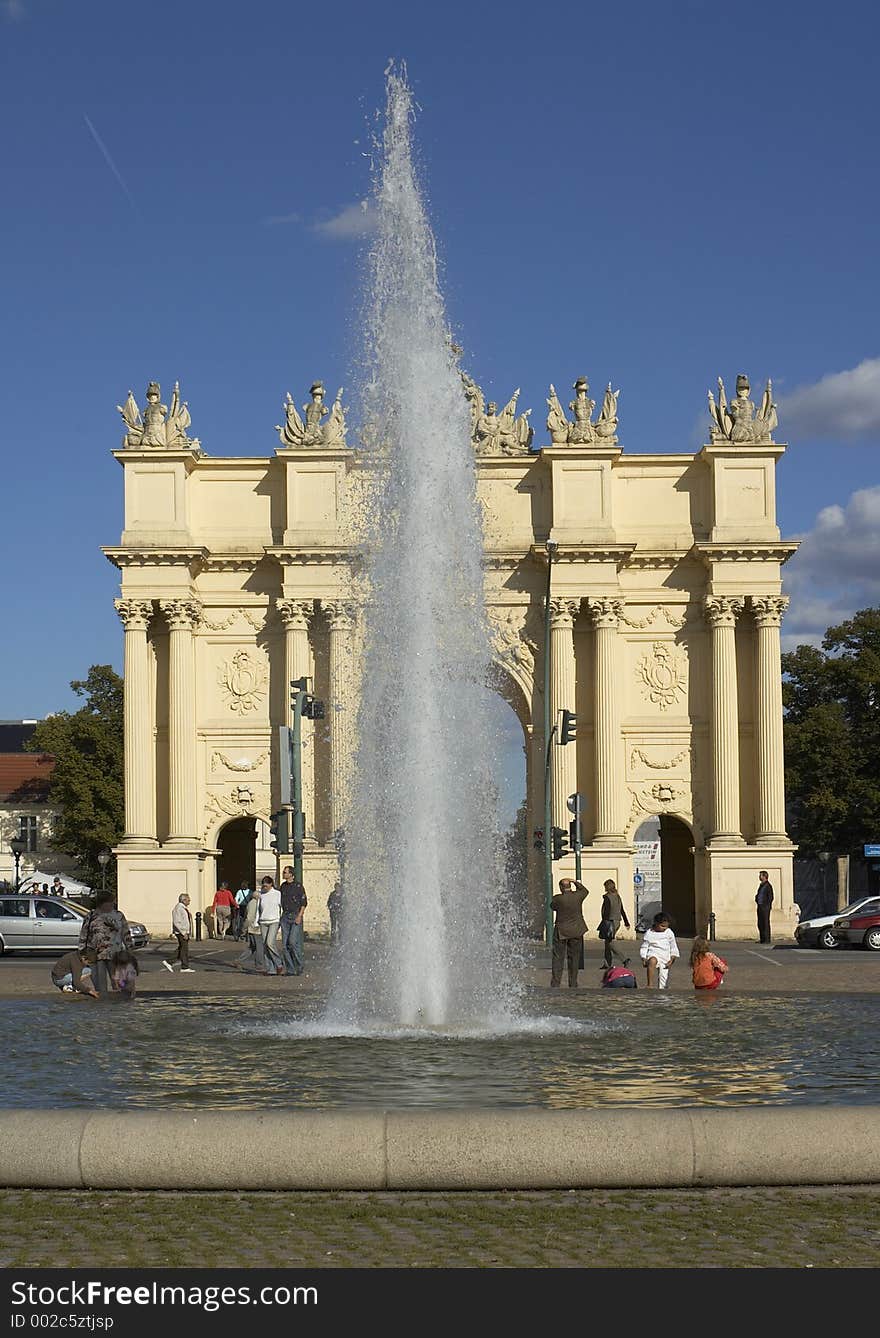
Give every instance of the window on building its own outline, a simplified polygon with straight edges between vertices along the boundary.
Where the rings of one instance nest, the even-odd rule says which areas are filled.
[[[19,817],[19,823],[20,829],[19,834],[20,838],[25,844],[26,852],[32,853],[37,851],[38,829],[38,818],[34,815],[24,815]]]

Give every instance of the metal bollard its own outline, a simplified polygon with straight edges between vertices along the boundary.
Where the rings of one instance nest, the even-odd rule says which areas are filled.
[[[195,937],[196,941],[201,941],[202,937],[202,913],[198,911],[195,914]]]
[[[716,919],[714,912],[710,912],[708,919],[708,940],[714,942],[716,935],[715,931]]]

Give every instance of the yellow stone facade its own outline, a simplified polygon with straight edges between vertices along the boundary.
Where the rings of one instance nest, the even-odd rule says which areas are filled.
[[[615,444],[551,445],[529,454],[480,454],[476,466],[486,545],[486,590],[495,654],[495,687],[510,703],[524,728],[530,830],[543,827],[542,649],[547,539],[558,544],[551,589],[552,709],[577,711],[577,744],[553,750],[553,822],[567,828],[566,796],[579,789],[586,797],[584,876],[597,901],[603,879],[612,877],[632,907],[634,833],[647,817],[667,814],[669,888],[663,893],[683,932],[705,929],[712,912],[718,938],[754,937],[757,873],[766,868],[775,889],[774,934],[793,929],[792,846],[785,833],[780,662],[781,566],[797,545],[780,541],[775,514],[775,470],[783,445],[716,440],[696,454],[630,454]],[[326,925],[326,898],[338,873],[334,834],[344,821],[344,793],[353,752],[361,619],[354,580],[349,505],[366,481],[365,457],[345,447],[280,448],[269,458],[210,457],[191,447],[117,450],[125,481],[125,526],[119,545],[103,550],[122,573],[118,608],[125,636],[126,831],[117,852],[121,906],[129,915],[164,933],[179,892],[189,891],[194,911],[210,905],[222,869],[278,873],[266,823],[279,803],[279,726],[289,722],[289,681],[308,674],[327,706],[324,722],[304,722],[306,928],[316,933]],[[543,915],[543,863],[529,842],[529,902],[536,925]],[[555,866],[555,877],[574,871],[570,860]]]

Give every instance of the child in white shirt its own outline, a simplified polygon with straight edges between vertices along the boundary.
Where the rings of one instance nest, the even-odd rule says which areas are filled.
[[[668,916],[662,911],[655,915],[651,929],[645,932],[640,948],[640,956],[646,967],[648,988],[653,988],[656,980],[657,989],[663,990],[667,989],[669,967],[680,954],[674,934],[669,926]]]

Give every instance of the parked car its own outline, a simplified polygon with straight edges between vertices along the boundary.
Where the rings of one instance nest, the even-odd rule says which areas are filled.
[[[834,922],[834,931],[843,942],[858,944],[872,951],[880,951],[880,907],[869,913],[863,906],[856,914],[843,916]]]
[[[83,921],[90,913],[88,909],[71,902],[51,896],[21,894],[0,896],[0,954],[9,951],[68,951],[77,946]],[[145,947],[149,942],[149,935],[143,925],[129,922],[135,949]]]
[[[831,915],[816,917],[799,922],[795,930],[795,937],[799,946],[810,947],[816,946],[827,949],[834,949],[843,941],[834,928],[835,924],[843,917],[849,917],[857,913],[868,914],[880,911],[880,897],[873,896],[862,898]]]

